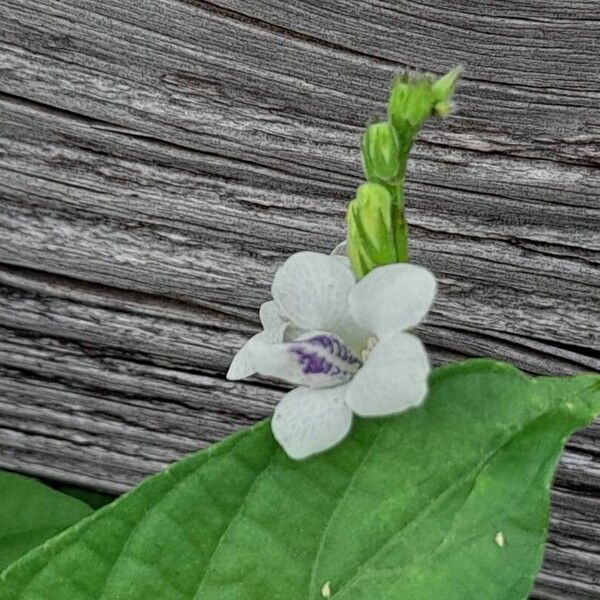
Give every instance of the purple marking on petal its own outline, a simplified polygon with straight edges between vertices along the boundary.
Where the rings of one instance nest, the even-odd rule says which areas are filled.
[[[312,344],[327,349],[338,358],[351,365],[357,364],[362,365],[360,359],[354,355],[350,349],[342,342],[336,336],[323,334],[312,337],[307,341]]]
[[[325,375],[332,378],[337,378],[344,382],[349,380],[363,364],[342,341],[332,334],[320,334],[307,339],[299,340],[290,344],[289,349],[297,358],[298,363],[301,367],[304,374],[311,375]]]

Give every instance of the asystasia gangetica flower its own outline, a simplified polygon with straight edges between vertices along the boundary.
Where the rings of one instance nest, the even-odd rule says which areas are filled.
[[[301,459],[323,451],[339,443],[349,433],[354,413],[363,417],[376,417],[398,413],[420,404],[425,399],[430,368],[425,349],[417,337],[407,332],[422,320],[432,303],[436,289],[435,278],[427,269],[407,263],[392,264],[376,268],[357,283],[348,258],[309,252],[301,252],[290,257],[276,272],[272,286],[273,300],[262,305],[260,315],[264,330],[249,340],[234,358],[227,375],[228,379],[240,379],[256,373],[277,378],[299,386],[285,395],[275,410],[272,425],[274,436],[292,459]]]

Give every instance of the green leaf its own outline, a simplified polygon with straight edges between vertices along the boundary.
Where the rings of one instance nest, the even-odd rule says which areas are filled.
[[[485,359],[440,368],[432,376],[430,393],[425,405],[394,418],[356,421],[352,435],[336,449],[306,462],[293,462],[274,444],[268,421],[178,463],[13,564],[0,577],[1,600],[173,599],[178,600],[318,600],[330,590],[333,600],[445,600],[526,598],[541,563],[549,516],[549,490],[553,471],[567,436],[600,413],[600,377],[530,379],[512,367]]]
[[[92,513],[91,509],[84,503],[54,490],[30,478],[0,470],[0,571],[30,550]]]

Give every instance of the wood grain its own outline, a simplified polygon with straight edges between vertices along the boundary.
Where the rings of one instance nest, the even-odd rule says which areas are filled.
[[[286,256],[301,249],[330,250],[344,235],[344,209],[361,177],[358,142],[361,130],[371,115],[383,112],[390,79],[405,66],[438,71],[463,63],[467,73],[457,93],[458,114],[426,127],[410,161],[408,193],[413,260],[433,268],[441,283],[434,311],[420,330],[436,364],[481,355],[509,360],[531,373],[566,374],[600,370],[600,103],[598,59],[600,3],[593,0],[525,2],[521,0],[457,1],[313,0],[291,3],[276,0],[150,1],[0,0],[0,466],[111,492],[121,492],[172,461],[270,413],[284,389],[273,381],[226,382],[223,376],[233,352],[258,328],[256,309],[268,297],[271,274]],[[532,597],[551,600],[600,596],[600,424],[573,437],[559,469],[553,494],[552,532],[545,564]]]

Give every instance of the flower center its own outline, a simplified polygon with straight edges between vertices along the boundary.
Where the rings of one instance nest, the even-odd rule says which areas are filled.
[[[365,363],[369,357],[371,353],[377,344],[378,340],[376,336],[370,336],[367,341],[365,348],[361,351],[361,355],[360,355],[362,363]]]

